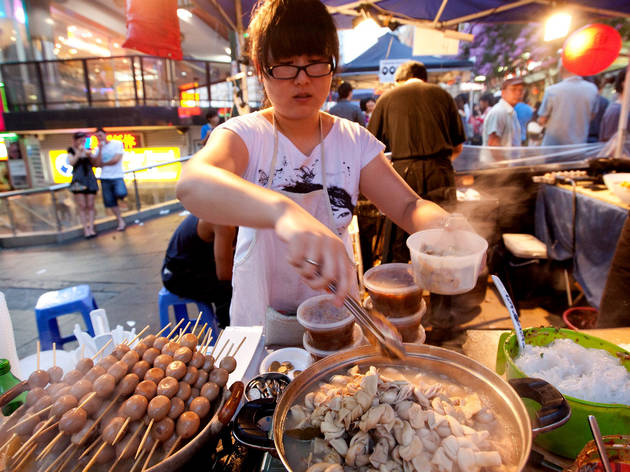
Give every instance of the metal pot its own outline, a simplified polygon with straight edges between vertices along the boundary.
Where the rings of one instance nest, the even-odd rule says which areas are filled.
[[[364,346],[327,357],[308,368],[291,383],[280,399],[273,414],[273,444],[278,455],[288,470],[298,472],[305,468],[297,462],[305,457],[304,453],[298,458],[288,457],[286,445],[285,424],[289,410],[294,404],[302,402],[305,394],[315,389],[318,382],[327,382],[333,374],[344,372],[356,364],[364,370],[372,365],[379,367],[391,366],[410,367],[429,373],[447,376],[454,382],[481,394],[493,407],[493,412],[513,435],[513,445],[515,452],[517,470],[522,470],[527,462],[532,443],[532,435],[558,427],[570,418],[570,409],[561,394],[550,385],[538,379],[519,379],[511,386],[495,373],[477,362],[456,352],[433,346],[406,344],[408,357],[403,361],[397,361],[381,356],[374,346]],[[537,426],[533,429],[526,409],[519,395],[537,400],[542,406],[537,415]],[[270,449],[272,443],[263,432],[259,434],[249,431],[244,440],[250,446]],[[251,412],[241,410],[240,415],[251,416]],[[264,411],[263,405],[258,405],[258,410]],[[266,405],[267,413],[273,405]]]

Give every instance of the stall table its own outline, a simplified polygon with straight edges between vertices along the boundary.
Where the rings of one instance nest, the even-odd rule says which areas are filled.
[[[574,188],[569,185],[555,185],[543,184],[539,191],[536,204],[536,236],[547,245],[548,258],[559,261],[571,260],[573,265],[573,275],[584,291],[587,300],[591,306],[599,308],[602,295],[618,239],[630,208],[624,204],[607,190],[595,191],[579,184]],[[575,228],[573,217],[575,203]]]

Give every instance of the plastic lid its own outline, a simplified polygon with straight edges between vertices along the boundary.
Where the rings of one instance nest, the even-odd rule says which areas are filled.
[[[338,307],[333,304],[334,295],[325,294],[309,298],[304,301],[298,306],[297,313],[297,320],[301,325],[310,330],[329,330],[341,327],[353,322],[353,315],[344,307]]]
[[[315,348],[308,343],[307,338],[307,333],[304,333],[303,338],[303,345],[305,350],[314,355],[321,358],[340,352],[348,350],[365,344],[365,340],[361,328],[355,323],[353,330],[353,340],[351,344],[338,350],[334,350],[330,351],[322,350]]]
[[[419,290],[420,288],[416,283],[414,279],[412,265],[403,263],[389,263],[373,267],[364,273],[364,284],[368,290],[378,292],[392,294],[404,294],[410,292]]]

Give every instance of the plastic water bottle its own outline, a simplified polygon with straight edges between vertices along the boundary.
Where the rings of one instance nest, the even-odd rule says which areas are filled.
[[[6,392],[16,385],[21,381],[12,374],[10,362],[6,359],[0,359],[0,395]],[[3,416],[9,416],[18,408],[23,404],[26,398],[26,392],[24,392],[5,405],[2,409]]]

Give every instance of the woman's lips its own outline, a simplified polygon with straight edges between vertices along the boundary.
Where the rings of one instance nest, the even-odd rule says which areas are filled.
[[[293,99],[299,102],[306,101],[307,101],[313,96],[309,94],[297,94],[293,96]]]

